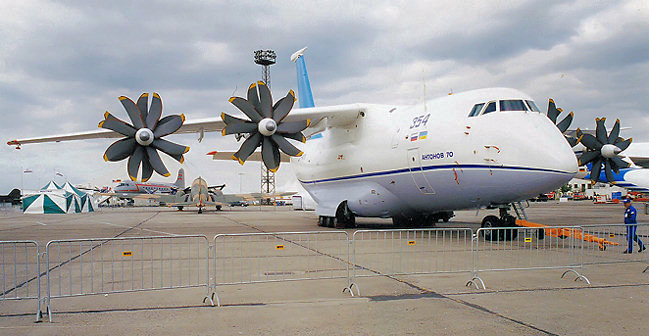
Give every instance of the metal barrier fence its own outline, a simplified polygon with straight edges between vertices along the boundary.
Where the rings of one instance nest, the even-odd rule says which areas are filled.
[[[240,234],[219,234],[214,237],[213,244],[215,248],[212,299],[216,296],[217,304],[220,305],[220,300],[216,292],[217,286],[226,285],[284,281],[326,279],[343,278],[347,279],[347,285],[344,290],[350,290],[349,275],[349,243],[348,234],[344,231],[313,231],[309,232],[248,233]]]
[[[467,284],[485,288],[484,282],[477,273],[485,271],[524,270],[539,269],[568,269],[563,273],[562,277],[571,272],[576,274],[578,278],[590,283],[587,278],[580,274],[575,270],[582,268],[583,234],[580,227],[572,226],[561,227],[525,228],[521,227],[501,228],[479,228],[474,236],[473,255],[475,264],[473,278]]]
[[[355,279],[359,277],[382,276],[460,272],[471,272],[473,268],[471,254],[472,232],[470,228],[433,228],[429,229],[368,230],[360,230],[353,233],[352,239],[353,253],[353,272],[351,284],[361,294]]]
[[[583,233],[603,238],[607,241],[599,244],[588,244],[584,246],[583,257],[583,262],[585,265],[608,264],[636,262],[649,263],[649,250],[640,253],[639,243],[632,239],[632,253],[624,253],[628,248],[627,224],[596,224],[594,225],[582,225]],[[637,239],[642,242],[646,249],[649,245],[649,224],[637,224],[635,227]],[[643,270],[647,271],[648,267]]]
[[[46,246],[47,266],[47,310],[51,322],[52,316],[52,299],[77,296],[196,287],[206,287],[206,293],[209,292],[209,243],[205,235],[185,235],[180,236],[129,237],[58,240],[50,241]]]
[[[36,321],[40,320],[41,295],[40,280],[40,263],[39,246],[37,242],[33,241],[0,241],[0,257],[2,277],[2,293],[0,296],[0,301],[9,300],[37,300],[37,306]]]

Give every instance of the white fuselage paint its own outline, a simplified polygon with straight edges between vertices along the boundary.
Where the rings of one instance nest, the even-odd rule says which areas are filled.
[[[473,208],[495,204],[505,204],[530,198],[564,185],[575,175],[577,168],[575,155],[559,130],[544,114],[530,111],[498,112],[472,117],[467,117],[474,104],[507,99],[532,100],[528,95],[513,89],[496,88],[471,91],[427,101],[427,105],[409,106],[369,105],[363,115],[347,127],[331,127],[322,132],[322,138],[310,140],[303,146],[304,156],[291,159],[297,178],[317,203],[316,212],[322,216],[334,216],[340,202],[347,201],[349,207],[357,216],[384,217]],[[416,118],[430,114],[426,123],[418,122]],[[418,140],[412,141],[413,134],[418,134]],[[421,138],[422,132],[427,132],[426,139]]]

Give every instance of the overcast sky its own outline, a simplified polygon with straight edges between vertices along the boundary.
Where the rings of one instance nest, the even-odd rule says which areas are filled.
[[[113,178],[126,178],[126,161],[105,164],[101,155],[113,140],[75,141],[55,144],[25,145],[20,151],[4,144],[7,140],[96,129],[106,109],[123,120],[128,118],[117,98],[122,94],[135,100],[143,92],[159,92],[164,102],[163,115],[184,113],[188,119],[219,116],[220,112],[236,112],[227,99],[233,95],[244,96],[248,85],[261,77],[261,68],[253,63],[253,50],[274,49],[279,57],[271,72],[273,97],[279,98],[296,85],[294,64],[288,58],[295,51],[308,45],[306,59],[316,105],[364,102],[372,103],[413,104],[422,102],[424,82],[427,98],[478,88],[497,86],[514,87],[531,95],[545,112],[549,96],[567,111],[576,111],[572,127],[593,128],[595,117],[608,117],[611,126],[616,117],[632,129],[623,131],[622,136],[648,142],[649,110],[649,3],[645,1],[295,1],[137,1],[121,4],[117,1],[0,1],[0,137],[0,193],[8,193],[13,187],[38,188],[59,172],[73,183],[108,185]],[[204,154],[213,150],[237,150],[237,143],[216,133],[208,133],[201,144],[195,135],[171,135],[166,139],[192,147],[184,164],[189,180],[201,174],[211,184],[227,183],[226,192],[259,191],[259,163],[216,162]],[[280,186],[290,185],[293,178],[290,166],[283,163],[277,179]],[[180,164],[165,159],[174,179]],[[33,174],[22,174],[23,169],[33,169]],[[158,174],[152,180],[164,180]]]

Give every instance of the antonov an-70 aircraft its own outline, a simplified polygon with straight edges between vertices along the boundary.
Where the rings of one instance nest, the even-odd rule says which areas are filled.
[[[483,221],[483,226],[510,226],[515,218],[507,213],[510,204],[556,189],[569,181],[577,172],[577,160],[569,144],[552,120],[541,113],[531,97],[515,89],[491,88],[453,94],[412,106],[359,104],[292,109],[295,98],[292,90],[274,105],[269,88],[261,81],[249,86],[247,98],[233,97],[229,101],[242,112],[236,118],[224,113],[217,117],[185,122],[184,115],[173,115],[161,119],[162,103],[160,96],[154,93],[149,110],[147,94],[143,94],[136,103],[125,97],[119,97],[134,126],[116,118],[106,111],[101,130],[63,135],[8,141],[9,145],[81,139],[123,137],[108,148],[104,156],[106,160],[117,161],[129,158],[128,171],[132,179],[136,178],[141,163],[144,177],[148,179],[154,170],[163,175],[169,175],[157,152],[161,150],[180,162],[189,148],[160,138],[175,133],[207,132],[220,130],[224,134],[243,135],[246,139],[233,157],[243,164],[261,146],[261,158],[270,170],[277,170],[282,159],[279,150],[292,157],[290,161],[300,182],[317,203],[316,210],[320,225],[353,226],[355,216],[392,218],[397,224],[424,225],[440,218],[448,220],[453,210],[484,207],[500,208],[500,218],[488,215]],[[297,149],[288,139],[306,142]],[[311,96],[309,91],[303,100]]]

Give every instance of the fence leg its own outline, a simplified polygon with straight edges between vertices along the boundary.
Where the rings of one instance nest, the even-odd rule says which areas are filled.
[[[649,269],[649,266],[647,266],[642,272],[642,273],[646,273]]]
[[[355,296],[353,290],[354,286],[355,287],[357,292],[357,296],[360,296],[360,290],[357,284],[353,282],[351,282],[349,286],[344,288],[343,290],[343,294],[345,291],[349,291],[350,295],[353,297]]]
[[[207,300],[209,300],[211,306],[214,306],[214,298],[215,294],[218,302],[218,295],[216,295],[216,293],[211,290],[211,286],[208,285],[207,288],[207,293],[205,297],[203,299],[203,303],[206,303]],[[220,302],[219,305],[220,307]]]
[[[466,283],[466,287],[468,287],[472,285],[474,285],[477,290],[482,289],[480,288],[481,286],[484,291],[486,288],[484,281],[476,274],[474,275],[473,276],[471,280],[470,280]]]
[[[589,285],[591,284],[588,278],[585,276],[577,272],[576,270],[572,269],[568,269],[562,274],[561,278],[564,278],[565,275],[572,272],[573,273],[577,276],[576,277],[574,281],[580,280],[584,281]]]

